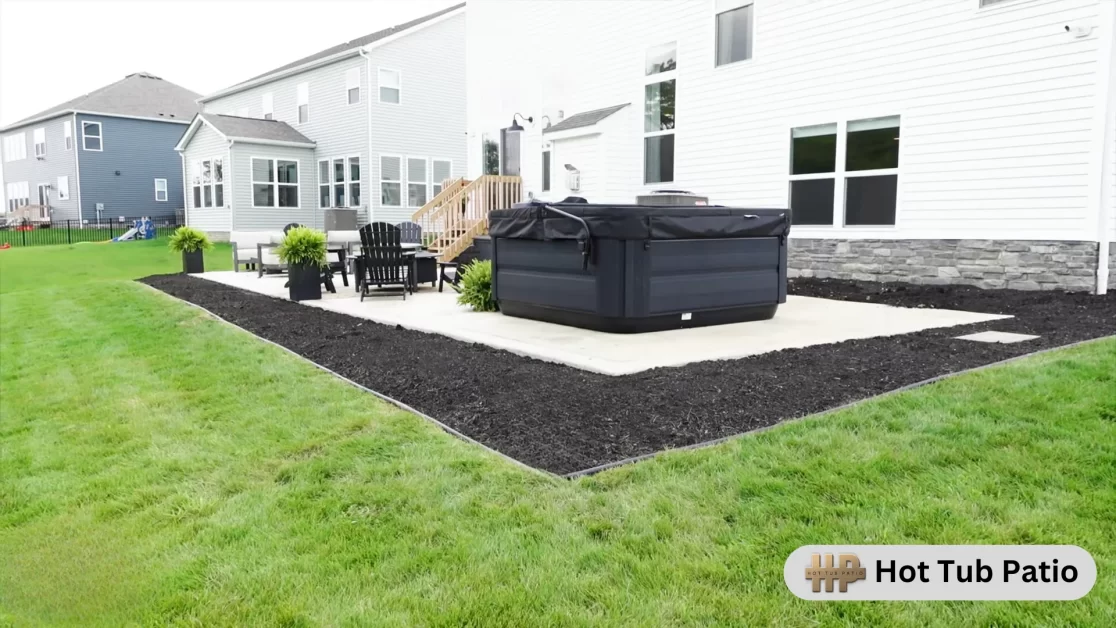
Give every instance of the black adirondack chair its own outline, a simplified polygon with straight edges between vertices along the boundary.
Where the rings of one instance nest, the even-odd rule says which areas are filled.
[[[364,226],[359,230],[361,241],[361,258],[357,261],[360,267],[361,301],[367,296],[377,296],[388,294],[379,290],[385,287],[399,287],[405,300],[410,285],[408,274],[409,260],[404,256],[400,238],[400,228],[385,222],[375,222]],[[373,287],[379,289],[374,292]]]
[[[416,223],[407,221],[396,224],[400,230],[402,243],[422,244],[422,226]]]

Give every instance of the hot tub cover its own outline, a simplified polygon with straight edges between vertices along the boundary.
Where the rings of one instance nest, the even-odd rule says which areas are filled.
[[[661,206],[575,203],[548,203],[533,201],[514,205],[511,209],[492,210],[489,217],[489,234],[497,238],[544,240],[579,239],[585,236],[585,228],[578,221],[546,209],[550,206],[584,220],[592,237],[625,240],[656,240],[785,236],[790,230],[790,211],[783,209],[753,209],[716,206]]]

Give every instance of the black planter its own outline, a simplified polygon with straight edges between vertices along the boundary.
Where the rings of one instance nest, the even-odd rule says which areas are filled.
[[[321,268],[312,265],[292,264],[289,268],[288,278],[289,296],[292,301],[314,300],[321,299]]]
[[[191,274],[200,273],[204,273],[204,262],[203,251],[199,250],[194,252],[183,251],[182,255],[183,263],[183,272]]]

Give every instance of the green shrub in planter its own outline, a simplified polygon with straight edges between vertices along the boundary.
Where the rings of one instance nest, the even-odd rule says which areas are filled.
[[[183,273],[204,273],[204,262],[203,251],[211,249],[212,245],[206,233],[192,227],[182,226],[173,233],[169,240],[169,246],[173,251],[183,253]]]
[[[498,310],[498,305],[493,293],[492,278],[492,264],[490,260],[475,260],[460,270],[462,274],[457,285],[453,286],[459,295],[457,300],[459,304],[471,306],[475,311],[490,312]]]
[[[294,227],[287,232],[276,250],[278,257],[288,265],[288,283],[290,298],[295,301],[321,299],[321,273],[323,268],[327,266],[327,243],[325,233],[308,227]]]

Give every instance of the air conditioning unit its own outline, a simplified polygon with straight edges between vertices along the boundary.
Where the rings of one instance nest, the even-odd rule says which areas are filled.
[[[700,196],[688,191],[680,190],[654,190],[649,193],[637,196],[636,200],[637,204],[643,205],[662,206],[705,206],[709,204],[708,197]]]

